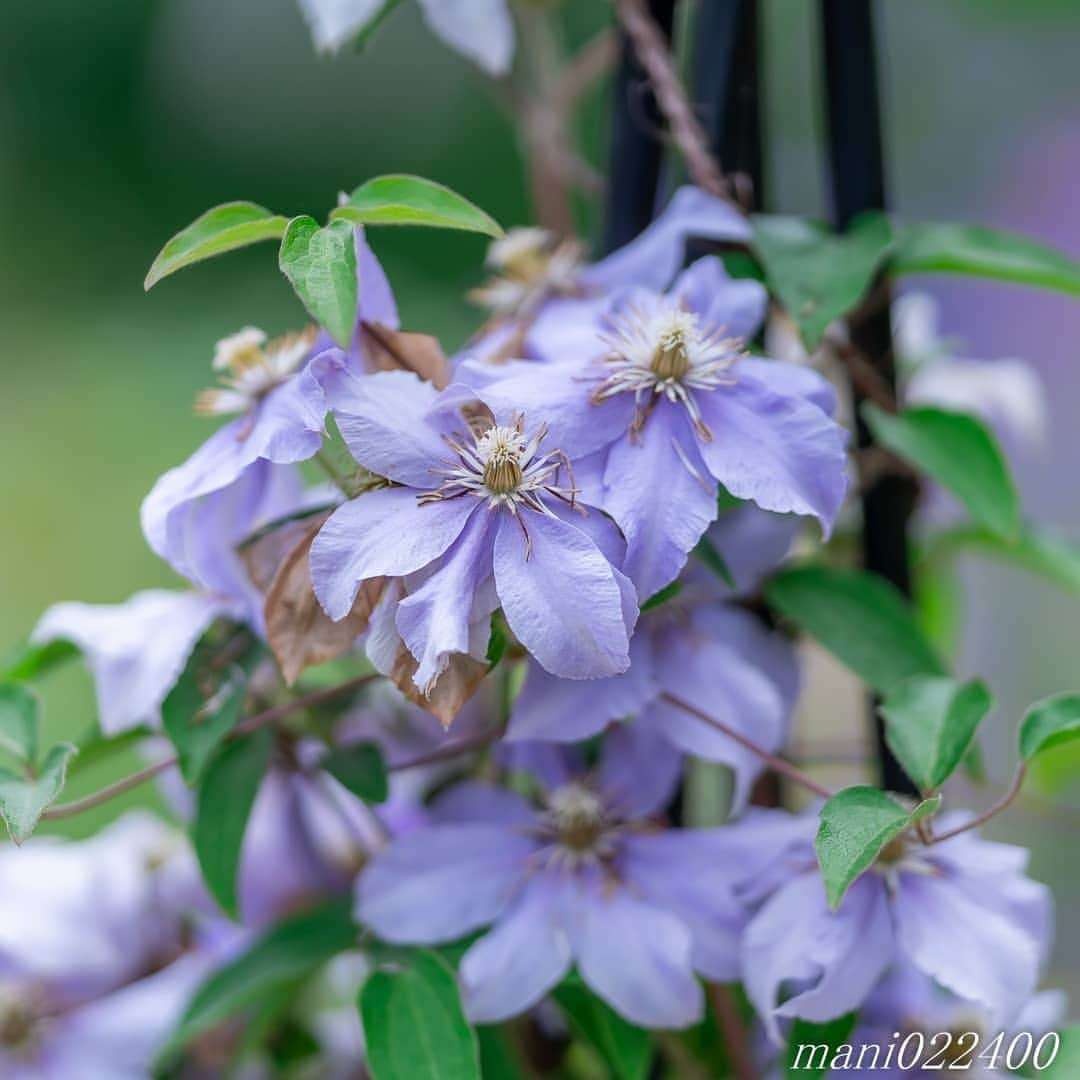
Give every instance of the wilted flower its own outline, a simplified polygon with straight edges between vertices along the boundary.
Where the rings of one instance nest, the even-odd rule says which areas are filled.
[[[908,963],[960,998],[980,1004],[994,1018],[995,1025],[1008,1022],[1033,995],[1050,940],[1052,910],[1049,890],[1023,875],[1028,854],[1025,849],[982,840],[969,831],[929,847],[906,835],[888,844],[873,866],[854,881],[836,911],[829,909],[810,841],[814,818],[804,815],[805,837],[788,843],[774,867],[781,880],[747,927],[742,949],[743,980],[749,996],[772,1037],[779,1040],[779,1019],[794,1017],[823,1022],[859,1008],[892,964]],[[940,820],[943,833],[963,818],[949,814]]]
[[[599,766],[590,772],[570,750],[532,745],[518,759],[534,768],[546,790],[538,807],[509,791],[472,784],[450,790],[437,810],[446,821],[394,843],[361,874],[357,890],[357,917],[385,940],[406,944],[430,944],[456,939],[491,923],[494,927],[464,953],[459,970],[465,1007],[474,1022],[497,1022],[521,1013],[536,1003],[575,966],[588,986],[630,1021],[649,1027],[684,1027],[700,1018],[703,994],[695,973],[727,981],[737,976],[737,940],[745,916],[735,892],[741,879],[755,870],[755,831],[768,816],[720,829],[655,831],[649,820],[669,802],[680,772],[677,752],[653,735],[622,726],[608,734]]]
[[[681,275],[668,295],[635,289],[603,314],[593,311],[573,327],[561,326],[554,347],[544,346],[542,327],[534,327],[533,338],[547,363],[512,362],[495,369],[466,364],[461,377],[481,380],[487,399],[504,406],[509,402],[548,419],[554,441],[572,458],[583,493],[615,518],[628,541],[625,570],[645,599],[670,582],[717,513],[718,485],[769,510],[816,516],[827,534],[843,500],[846,487],[845,433],[820,406],[831,399],[813,373],[788,364],[748,356],[744,345],[761,321],[767,296],[758,282],[729,280],[717,258],[707,256]]]
[[[432,687],[453,654],[469,653],[472,633],[500,604],[513,633],[547,670],[564,677],[585,678],[612,674],[627,668],[629,635],[637,616],[631,585],[612,564],[621,558],[621,540],[609,520],[578,507],[573,478],[561,449],[549,439],[542,418],[476,405],[477,393],[455,386],[441,394],[409,373],[388,372],[360,380],[345,373],[329,392],[342,437],[358,462],[393,485],[359,495],[334,512],[312,544],[310,559],[313,588],[328,615],[337,620],[349,613],[362,582],[381,577],[404,579],[405,595],[396,606],[395,627],[418,663],[413,682],[423,690]]]

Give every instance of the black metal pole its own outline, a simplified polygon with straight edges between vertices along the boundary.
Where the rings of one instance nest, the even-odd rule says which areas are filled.
[[[609,158],[607,210],[604,246],[609,251],[626,244],[640,233],[653,220],[664,147],[657,137],[664,127],[664,121],[649,85],[648,79],[637,60],[633,45],[623,33],[621,37],[620,58],[615,80],[611,140]],[[672,32],[676,0],[650,0],[648,5],[651,16],[669,39]]]
[[[821,0],[824,29],[825,73],[833,221],[842,230],[862,211],[885,209],[887,204],[872,6],[871,0]],[[862,492],[864,567],[886,578],[906,596],[912,595],[907,527],[918,494],[915,480],[901,475],[882,474]],[[883,280],[877,283],[874,303],[850,325],[851,342],[867,358],[891,390],[896,390],[896,376],[892,346],[888,284]],[[915,794],[916,789],[887,748],[875,701],[871,704],[882,784],[892,791]],[[871,444],[871,434],[860,418],[856,421],[857,446],[863,449]],[[857,390],[853,390],[856,410],[862,400]]]

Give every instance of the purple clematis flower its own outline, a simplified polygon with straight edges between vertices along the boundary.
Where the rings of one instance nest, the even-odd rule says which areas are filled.
[[[281,504],[295,505],[301,482],[292,465],[310,458],[321,448],[327,407],[321,376],[324,365],[345,364],[360,372],[370,367],[359,327],[363,320],[397,328],[398,319],[393,297],[381,267],[359,228],[355,234],[359,296],[356,328],[349,351],[343,354],[326,333],[293,335],[268,344],[260,331],[249,327],[219,343],[213,366],[223,374],[224,386],[202,393],[196,405],[201,412],[217,415],[241,413],[213,434],[185,463],[162,475],[144,502],[141,513],[143,529],[151,548],[197,587],[231,596],[247,579],[234,548],[257,527],[281,515]]]
[[[680,770],[675,750],[649,733],[622,726],[608,734],[599,766],[590,773],[567,749],[535,745],[517,751],[518,760],[534,769],[547,790],[538,808],[510,791],[471,783],[449,791],[434,809],[444,822],[395,842],[363,871],[357,886],[357,917],[387,941],[424,945],[452,940],[494,924],[462,957],[460,975],[466,1012],[475,1022],[497,1022],[525,1011],[543,998],[575,965],[590,988],[630,1021],[649,1027],[670,1028],[692,1025],[702,1013],[702,990],[694,973],[724,981],[736,977],[738,939],[745,915],[735,892],[741,877],[756,869],[755,851],[766,850],[755,830],[773,826],[768,813],[722,829],[656,831],[649,820],[670,801]]]
[[[313,542],[310,557],[312,583],[318,599],[332,620],[348,615],[362,582],[379,577],[401,579],[405,595],[396,605],[395,628],[419,664],[413,681],[427,693],[455,653],[469,653],[475,628],[500,604],[514,634],[547,671],[573,679],[614,674],[627,668],[629,637],[638,613],[631,584],[612,564],[621,560],[621,539],[610,520],[579,507],[565,455],[546,438],[546,425],[508,409],[476,407],[477,392],[460,386],[441,393],[409,373],[388,372],[361,379],[341,370],[338,384],[328,384],[333,410],[345,441],[356,460],[394,485],[365,493],[336,509]]]
[[[614,721],[633,716],[637,727],[659,733],[682,751],[729,765],[735,772],[734,806],[742,806],[761,767],[761,760],[723,733],[664,698],[665,691],[718,718],[772,752],[782,745],[798,689],[798,672],[793,650],[784,638],[768,629],[753,615],[729,602],[736,594],[701,566],[692,568],[675,596],[643,614],[630,645],[631,667],[627,672],[605,679],[571,682],[553,677],[531,661],[521,690],[513,704],[506,738],[574,741],[594,736]],[[799,522],[747,506],[730,511],[712,528],[711,539],[724,554],[741,594],[753,589],[764,572],[772,569],[785,556]]]
[[[827,415],[835,396],[822,378],[804,368],[745,355],[744,345],[763,318],[767,294],[757,282],[729,280],[718,258],[706,257],[681,274],[668,294],[636,289],[571,325],[563,323],[549,343],[541,327],[533,327],[534,348],[547,363],[510,362],[499,367],[466,362],[459,377],[483,386],[486,400],[503,407],[510,401],[549,420],[553,439],[573,460],[584,494],[616,519],[628,542],[625,569],[644,600],[672,581],[717,512],[718,486],[769,511],[815,516],[828,534],[846,492],[846,433]]]
[[[889,845],[876,863],[852,884],[836,912],[829,909],[812,849],[813,816],[803,815],[804,837],[788,840],[773,870],[784,876],[747,927],[742,946],[743,981],[750,998],[774,1041],[780,1038],[779,1020],[792,1017],[825,1022],[860,1007],[892,964],[909,964],[958,997],[978,1004],[999,1024],[1008,1022],[1033,995],[1052,932],[1052,904],[1049,890],[1023,875],[1028,851],[1014,846],[985,841],[968,832],[930,847],[906,836]],[[963,820],[963,815],[944,815],[941,832]]]

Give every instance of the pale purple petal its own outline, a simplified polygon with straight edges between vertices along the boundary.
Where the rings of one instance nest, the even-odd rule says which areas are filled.
[[[456,783],[438,795],[431,804],[432,814],[440,822],[496,824],[510,826],[529,826],[536,822],[536,813],[527,801],[521,795],[506,788],[478,780]]]
[[[579,878],[575,896],[567,899],[567,921],[578,970],[588,986],[626,1019],[643,1027],[668,1029],[687,1027],[700,1019],[703,1011],[703,991],[692,970],[692,937],[686,926],[676,916],[633,897],[626,888],[608,888],[599,877]]]
[[[571,678],[589,678],[617,674],[629,667],[629,629],[623,611],[623,597],[617,572],[583,531],[559,519],[538,512],[525,512],[522,519],[531,539],[531,552],[527,553],[525,537],[519,523],[506,513],[500,521],[494,548],[494,566],[496,585],[506,620],[516,636],[549,673]]]
[[[386,940],[405,944],[429,944],[452,940],[495,920],[519,889],[536,846],[535,841],[507,826],[469,824],[436,826],[407,835],[374,859],[359,876],[356,912],[358,920]]]
[[[430,28],[452,48],[470,59],[490,76],[505,75],[509,70],[514,50],[514,26],[506,0],[421,0],[422,9]]]
[[[385,0],[300,0],[301,7],[308,22],[316,45],[322,51],[336,51],[359,33],[385,6]]]
[[[745,594],[755,590],[766,575],[773,572],[786,557],[802,524],[798,517],[764,511],[752,504],[746,504],[728,511],[709,529],[709,538],[722,556],[734,580],[738,594]]]
[[[640,599],[646,600],[677,577],[688,556],[717,514],[717,486],[700,457],[679,407],[661,400],[650,415],[639,443],[623,437],[611,447],[604,477],[604,509],[613,516],[627,538],[627,554],[621,568],[636,585]]]
[[[161,704],[178,679],[197,641],[216,618],[230,612],[230,604],[209,594],[146,590],[117,605],[94,605],[70,602],[58,604],[45,611],[31,638],[38,644],[61,639],[77,645],[94,677],[100,726],[105,735],[114,735],[142,725],[159,726]]]
[[[558,921],[558,883],[547,874],[538,874],[529,882],[492,929],[464,954],[460,966],[463,1004],[468,1018],[476,1023],[497,1023],[522,1013],[535,1004],[566,975],[572,960],[569,942]]]
[[[470,499],[436,502],[421,506],[413,489],[392,487],[366,493],[344,504],[331,515],[312,543],[310,557],[312,585],[321,604],[332,619],[339,620],[349,614],[361,582],[380,576],[400,577],[421,569],[446,551],[462,531],[471,512],[477,509],[477,503]]]
[[[806,365],[754,356],[745,356],[738,361],[738,371],[748,374],[778,394],[803,396],[831,417],[836,414],[838,403],[835,387],[824,376]]]
[[[549,793],[570,782],[584,770],[579,748],[546,741],[522,741],[511,743],[502,742],[496,749],[497,760],[509,772],[522,771],[532,773]]]
[[[744,935],[742,955],[743,981],[749,996],[773,1041],[780,1042],[777,1017],[799,1017],[818,1022],[832,1019],[858,1008],[893,959],[895,944],[884,880],[874,873],[861,876],[849,889],[838,911],[829,910],[822,881],[816,872],[801,875],[782,887],[755,916]],[[781,990],[786,984],[800,990],[781,1004]]]
[[[677,191],[662,214],[634,240],[583,272],[582,280],[586,285],[607,288],[637,284],[660,291],[668,286],[684,262],[687,242],[690,238],[747,242],[752,234],[748,221],[728,204],[694,187],[686,186]]]
[[[659,734],[635,724],[623,724],[615,727],[606,736],[598,771],[597,784],[607,806],[618,818],[629,820],[646,818],[661,811],[671,800],[680,779],[682,768],[681,754]]]
[[[735,384],[697,397],[706,423],[712,432],[712,439],[698,444],[710,472],[736,497],[752,500],[765,510],[815,516],[827,536],[843,501],[847,485],[845,433],[816,406],[802,397],[778,395],[750,376],[742,376],[735,365]]]
[[[482,508],[470,516],[462,532],[445,553],[437,570],[417,589],[410,592],[398,605],[396,624],[403,640],[419,664],[412,681],[422,689],[429,687],[445,669],[453,653],[469,653],[474,595],[480,584],[492,574],[492,536],[495,526],[494,515]]]
[[[576,360],[579,364],[601,358],[608,349],[599,334],[605,326],[607,318],[620,297],[606,292],[597,296],[552,299],[543,305],[529,329],[526,350],[530,358],[549,363],[556,363]]]
[[[707,256],[696,261],[677,278],[669,295],[687,309],[698,315],[704,328],[709,331],[722,330],[726,336],[748,342],[754,337],[764,320],[768,302],[768,292],[760,282],[747,279],[732,279],[724,268],[722,260],[715,256]]]

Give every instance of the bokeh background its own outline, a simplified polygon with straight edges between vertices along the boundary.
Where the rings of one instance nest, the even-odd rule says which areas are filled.
[[[521,166],[506,119],[476,71],[429,35],[412,4],[403,4],[364,55],[316,56],[294,0],[42,0],[9,2],[0,9],[0,653],[18,645],[46,606],[63,598],[116,603],[142,587],[178,584],[144,545],[137,506],[160,472],[182,460],[210,430],[189,408],[196,391],[209,382],[213,342],[247,322],[277,334],[305,319],[267,244],[185,271],[144,296],[141,278],[162,242],[209,205],[234,198],[250,198],[282,213],[323,212],[341,191],[379,172],[416,171],[460,189],[508,225],[528,219]],[[891,197],[901,220],[964,219],[1023,229],[1080,257],[1076,178],[1080,165],[1080,2],[1069,0],[909,0],[879,6]],[[1050,390],[1052,425],[1044,454],[1015,462],[1030,514],[1080,538],[1080,301],[1001,285],[925,279],[943,305],[945,329],[975,358],[1023,356],[1040,370]],[[987,676],[1001,703],[983,733],[990,776],[1001,782],[1011,770],[1015,721],[1027,702],[1056,690],[1080,688],[1080,600],[1023,574],[974,563],[963,568],[966,609],[958,667]],[[820,213],[825,208],[815,4],[770,0],[766,6],[768,206],[789,212]],[[480,276],[483,241],[459,235],[385,230],[373,239],[396,287],[406,326],[438,333],[449,348],[462,342],[478,320],[461,296]],[[992,834],[1032,844],[1034,873],[1055,886],[1061,917],[1051,979],[1080,995],[1080,934],[1067,916],[1080,906],[1076,835],[1080,819],[1080,789],[1060,758]],[[75,664],[44,684],[48,734],[76,738],[93,725],[90,681]],[[808,741],[821,720],[834,731],[863,724],[854,699],[827,674],[799,721]],[[606,0],[570,0],[564,5],[568,40],[581,41],[610,18]],[[579,130],[594,163],[604,163],[606,86],[586,101]],[[76,768],[70,791],[89,790],[132,766],[123,758]],[[96,829],[102,816],[86,815],[63,825],[74,836]],[[583,226],[595,230],[599,213],[583,208]],[[98,812],[114,816],[122,800]],[[130,798],[153,800],[148,788]]]

